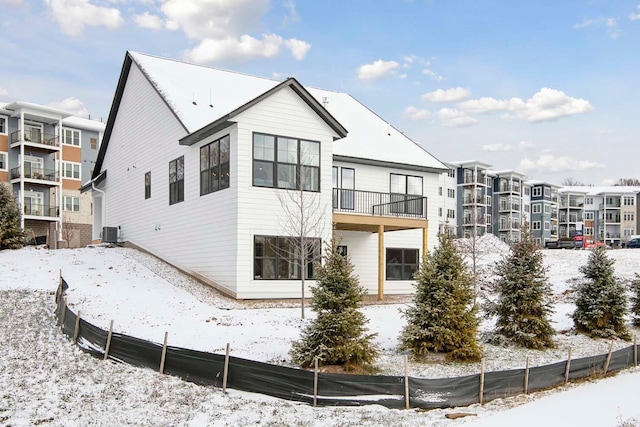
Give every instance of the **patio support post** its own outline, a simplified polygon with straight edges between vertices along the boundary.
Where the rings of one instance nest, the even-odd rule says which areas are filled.
[[[384,295],[384,225],[378,225],[378,297],[377,299],[382,302]]]

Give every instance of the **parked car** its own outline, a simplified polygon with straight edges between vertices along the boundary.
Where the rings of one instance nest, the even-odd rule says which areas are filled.
[[[627,248],[640,248],[640,238],[634,238],[630,240],[629,240],[626,245]]]
[[[550,249],[574,249],[577,247],[576,243],[577,242],[570,238],[563,238],[558,240],[545,242],[545,248]],[[582,242],[579,243],[582,244]]]

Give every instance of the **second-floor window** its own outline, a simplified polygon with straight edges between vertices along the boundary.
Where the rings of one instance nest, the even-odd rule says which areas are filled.
[[[0,117],[0,134],[7,134],[7,121],[6,117]]]
[[[537,204],[532,204],[532,213],[541,213],[542,211],[542,204],[540,203],[535,203]]]
[[[320,191],[320,142],[272,135],[253,133],[253,186],[288,189],[295,189],[307,191]]]
[[[76,146],[80,146],[80,131],[78,130],[63,128],[63,144]]]
[[[66,162],[62,162],[62,174],[63,178],[70,179],[80,180],[80,169],[81,165],[78,163]]]
[[[68,196],[63,196],[63,209],[64,211],[73,212],[79,212],[79,199],[78,197]]]
[[[0,152],[0,170],[7,170],[8,166],[7,152]]]
[[[151,196],[151,173],[150,171],[146,173],[145,174],[145,183],[144,181],[145,189],[145,199],[149,199]]]
[[[394,213],[405,213],[421,215],[423,210],[422,208],[423,180],[422,176],[415,176],[396,174],[391,173],[390,176],[390,188],[391,198],[390,211]]]
[[[540,187],[534,187],[533,190],[532,196],[534,197],[538,197],[542,195],[542,188]]]
[[[455,190],[453,189],[447,189],[447,196],[450,198],[455,198]]]
[[[169,185],[170,205],[184,201],[184,156],[182,156],[169,163]]]
[[[200,148],[200,194],[203,195],[218,191],[222,189],[229,188],[230,182],[230,137],[227,135],[217,140]]]

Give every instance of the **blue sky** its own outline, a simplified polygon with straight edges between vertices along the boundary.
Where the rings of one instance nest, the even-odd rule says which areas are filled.
[[[640,83],[640,0],[546,1],[527,2],[475,0],[367,0],[43,0],[0,0],[0,101],[22,100],[56,106],[96,118],[107,118],[125,52],[131,50],[278,79],[293,76],[305,85],[349,93],[444,161],[476,159],[493,165],[496,170],[515,169],[533,178],[558,183],[569,177],[588,184],[603,185],[621,178],[640,177],[640,120],[638,114]]]

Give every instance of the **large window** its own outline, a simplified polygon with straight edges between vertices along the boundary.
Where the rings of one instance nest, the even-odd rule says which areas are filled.
[[[391,200],[390,211],[393,213],[403,213],[423,215],[423,202],[422,198],[423,190],[423,178],[419,176],[415,176],[396,174],[391,173],[390,176],[390,186]]]
[[[151,196],[151,173],[150,171],[145,173],[145,178],[144,182],[145,190],[145,199],[149,199]]]
[[[414,272],[418,271],[419,261],[419,253],[418,249],[406,249],[386,248],[386,280],[412,280]]]
[[[532,204],[532,213],[542,213],[542,204],[540,203],[534,203],[536,204]]]
[[[308,191],[319,191],[320,187],[320,142],[264,134],[254,133],[253,138],[253,186],[289,189],[296,189]]]
[[[217,140],[200,148],[200,194],[203,195],[218,191],[222,189],[229,188],[230,182],[230,167],[230,137],[227,135]]]
[[[333,209],[354,210],[355,206],[354,194],[355,186],[355,169],[351,168],[339,168],[334,166],[332,170],[333,198]]]
[[[62,162],[62,174],[63,178],[69,179],[80,180],[80,170],[81,166],[79,163],[67,162]]]
[[[170,205],[184,201],[184,156],[182,156],[169,163],[169,185]]]
[[[6,117],[0,117],[0,134],[7,134],[7,121]]]
[[[79,199],[78,197],[68,196],[63,196],[63,209],[64,211],[75,212],[79,212]]]
[[[301,277],[298,239],[292,237],[272,236],[254,236],[254,279],[259,280],[299,280]],[[306,280],[315,278],[314,262],[320,260],[321,244],[320,238],[307,238],[305,244],[307,253],[304,265],[304,272]]]
[[[0,170],[7,170],[8,168],[8,160],[7,153],[5,152],[0,152]]]
[[[78,130],[63,128],[63,144],[76,146],[80,146],[80,131]]]

